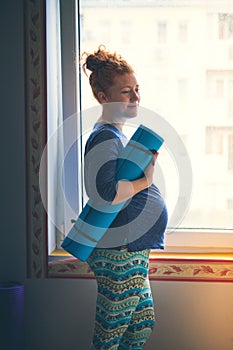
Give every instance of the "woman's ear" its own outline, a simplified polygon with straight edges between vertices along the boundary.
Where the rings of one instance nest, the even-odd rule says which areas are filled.
[[[107,98],[104,92],[100,91],[99,91],[97,95],[98,99],[98,100],[100,104],[105,103],[107,102]]]

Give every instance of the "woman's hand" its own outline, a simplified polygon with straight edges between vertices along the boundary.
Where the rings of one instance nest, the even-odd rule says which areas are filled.
[[[158,152],[156,152],[153,156],[153,157],[150,163],[146,168],[144,172],[144,176],[141,178],[136,180],[130,181],[124,181],[122,180],[118,181],[117,193],[112,203],[113,204],[117,204],[127,200],[132,197],[139,192],[149,187],[153,183],[154,165],[156,160],[158,156]]]
[[[146,168],[144,172],[146,178],[148,183],[148,187],[153,183],[154,167],[154,165],[156,161],[159,154],[157,151],[153,156],[152,160],[151,161],[147,167]]]

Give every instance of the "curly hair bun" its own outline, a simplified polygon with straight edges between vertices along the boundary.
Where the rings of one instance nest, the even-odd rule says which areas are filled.
[[[86,55],[86,59],[83,65],[84,72],[86,73],[86,69],[90,70],[92,72],[97,72],[102,68],[106,67],[109,63],[110,64],[116,67],[116,68],[122,65],[126,64],[126,61],[122,59],[121,55],[117,54],[116,52],[112,53],[106,50],[105,46],[104,45],[100,45],[97,51],[96,51],[92,54],[90,54],[86,52],[83,53],[82,58]]]
[[[90,55],[87,57],[86,64],[86,69],[90,70],[92,72],[96,72],[103,67],[106,66],[106,60],[100,58],[96,55]]]
[[[92,54],[85,52],[82,55],[81,60],[84,60],[84,63],[82,64],[82,68],[87,77],[88,76],[87,71],[88,69],[91,73],[89,79],[90,84],[94,95],[97,99],[98,91],[106,91],[113,84],[113,80],[116,75],[121,75],[127,73],[132,73],[134,72],[132,68],[120,55],[115,52],[111,53],[107,51],[104,45],[100,45],[97,50]]]

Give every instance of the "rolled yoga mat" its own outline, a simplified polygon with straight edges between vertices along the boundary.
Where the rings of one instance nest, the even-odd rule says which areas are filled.
[[[83,261],[86,261],[97,244],[100,239],[101,239],[127,201],[114,205],[108,204],[93,204],[91,199],[89,199],[72,228],[68,233],[62,244],[62,248],[77,258]],[[117,162],[116,180],[126,180],[131,181],[139,178],[143,176],[143,172],[152,159],[154,152],[158,151],[164,141],[163,138],[148,128],[142,125],[140,125],[123,150],[119,155]]]

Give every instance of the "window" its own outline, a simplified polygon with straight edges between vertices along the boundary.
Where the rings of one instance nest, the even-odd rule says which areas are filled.
[[[229,210],[233,210],[233,198],[228,198],[227,201],[227,209]]]
[[[96,24],[96,28],[97,26],[99,33],[97,34],[96,32],[96,36],[101,37],[102,43],[108,43],[110,42],[112,38],[111,33],[112,33],[111,28],[111,21],[108,19],[102,19],[104,20],[99,20]],[[92,22],[93,25],[95,25],[95,21],[94,23]]]
[[[220,98],[224,96],[224,81],[222,80],[216,80],[216,97]]]
[[[167,40],[167,23],[164,21],[162,21],[157,23],[157,40],[159,44],[165,44]]]
[[[227,192],[232,192],[232,184],[227,177],[229,152],[227,145],[228,135],[232,133],[231,124],[229,126],[219,127],[219,123],[229,120],[227,115],[228,83],[233,71],[225,70],[225,62],[220,60],[219,63],[222,70],[212,71],[202,60],[196,65],[196,59],[201,51],[204,56],[203,47],[208,48],[208,36],[199,37],[200,18],[207,21],[207,16],[204,16],[206,9],[200,5],[199,11],[192,12],[190,7],[189,19],[192,23],[192,37],[195,42],[193,49],[183,48],[182,54],[179,50],[174,50],[173,43],[168,42],[168,24],[174,18],[187,15],[187,8],[183,10],[180,6],[163,8],[160,15],[157,6],[147,8],[143,7],[143,17],[147,15],[147,26],[139,26],[142,10],[134,1],[128,1],[127,5],[130,10],[126,14],[125,7],[110,1],[107,7],[103,6],[103,2],[97,2],[80,1],[80,11],[83,19],[81,31],[84,35],[90,29],[89,22],[96,35],[92,40],[82,40],[81,51],[92,51],[101,43],[106,45],[110,50],[117,50],[130,61],[140,76],[143,71],[141,87],[142,102],[146,108],[156,111],[174,127],[179,135],[185,135],[184,141],[191,161],[194,180],[192,189],[193,193],[189,209],[179,224],[179,228],[185,230],[190,227],[195,230],[223,228],[227,230],[232,229],[228,214],[221,211],[221,205],[211,205],[221,197],[220,203],[224,203]],[[174,151],[164,149],[160,154],[162,170],[164,174],[166,185],[166,200],[170,213],[174,210],[178,193],[179,174],[175,170],[176,166],[169,157],[169,153]],[[81,92],[82,106],[89,108],[96,105],[85,76],[81,75]],[[155,62],[153,54],[156,50],[158,44],[167,44],[168,52],[173,53],[163,63],[162,72],[159,60]],[[153,28],[155,17],[157,22],[157,41],[148,43],[142,39],[150,35],[149,28]],[[179,40],[187,41],[187,21],[180,20],[178,25],[179,31]],[[221,100],[224,106],[219,115],[216,111],[212,116],[212,105],[208,100],[209,95],[214,104]],[[219,162],[218,155],[222,155],[221,163],[223,168],[216,175],[215,162]],[[102,33],[109,27],[109,36],[105,44]],[[111,10],[115,14],[111,18],[111,24],[107,25]],[[210,220],[214,212],[216,218],[215,222]],[[185,77],[181,77],[181,72],[185,68]],[[205,94],[205,83],[207,84],[208,94]],[[212,189],[216,187],[220,189],[217,191]],[[129,39],[137,37],[136,41]],[[201,24],[205,28],[205,21]],[[114,32],[112,28],[119,29]],[[195,28],[196,38],[193,32]],[[146,67],[151,67],[147,71]],[[171,178],[167,175],[172,174]],[[212,157],[208,157],[211,153]]]
[[[184,246],[194,247],[198,240],[196,234],[205,231],[211,234],[205,243],[203,238],[198,243],[200,249],[209,249],[209,241],[212,231],[216,232],[222,229],[222,249],[233,246],[231,238],[228,233],[232,228],[232,220],[229,211],[224,211],[229,196],[233,197],[233,184],[228,172],[232,169],[232,129],[227,112],[230,105],[230,97],[225,101],[225,97],[230,95],[233,70],[229,70],[224,61],[218,58],[218,71],[213,70],[211,60],[202,65],[200,57],[207,57],[209,41],[208,36],[203,36],[200,41],[199,30],[200,21],[208,19],[205,15],[206,7],[200,5],[199,11],[192,11],[192,7],[169,6],[161,8],[156,2],[153,7],[148,7],[146,2],[127,1],[127,5],[130,11],[125,12],[125,2],[103,1],[87,1],[80,2],[76,36],[80,36],[79,51],[94,51],[100,44],[104,44],[111,50],[116,50],[128,60],[139,74],[141,80],[142,104],[151,111],[159,114],[175,131],[186,147],[193,171],[192,198],[185,212],[178,225],[179,233],[177,229],[167,236],[167,242],[171,249],[180,249]],[[166,199],[170,214],[174,211],[176,204],[176,199],[179,195],[179,172],[171,154],[176,154],[176,145],[174,149],[163,149],[160,154],[160,162],[166,185]],[[180,20],[181,15],[186,15],[190,10],[189,19],[196,30],[192,31],[192,37],[195,43],[191,51],[189,46],[174,50],[174,43],[168,41],[168,24],[173,20],[178,25],[179,41],[184,42],[188,40],[188,23]],[[80,89],[78,97],[83,112],[91,113],[91,108],[97,104],[93,97],[86,77],[76,72],[77,89]],[[162,67],[154,56],[158,44],[165,44],[168,50]],[[155,18],[157,25],[156,32],[157,40],[148,42],[145,38],[149,36],[153,37]],[[147,20],[147,26],[139,26],[142,11]],[[65,79],[64,71],[66,58],[65,50],[62,55],[63,65],[63,79]],[[180,202],[183,207],[188,205],[181,194]],[[185,235],[184,240],[176,239],[183,231]],[[80,177],[78,187],[82,191],[82,181]],[[68,95],[68,91],[63,90],[63,98]],[[80,153],[81,146],[75,149]],[[185,69],[185,77],[181,76]],[[86,133],[83,137],[83,143],[86,136]],[[219,17],[214,17],[217,22]],[[215,170],[218,163],[218,171]],[[86,114],[82,112],[82,117]],[[182,102],[182,111],[180,107]]]
[[[228,57],[231,62],[233,59],[233,45],[230,45],[228,49]]]
[[[121,36],[121,41],[125,44],[130,44],[131,42],[131,38],[133,34],[132,25],[130,21],[126,20],[122,20],[121,22],[120,20]]]
[[[219,39],[221,40],[228,39],[233,37],[233,14],[231,13],[220,13],[218,14],[219,26]]]
[[[206,78],[207,98],[208,96],[207,103],[207,107],[209,115],[212,114],[212,120],[214,119],[216,123],[218,116],[221,112],[222,118],[226,119],[226,123],[231,123],[229,120],[233,118],[233,76],[233,72],[227,69],[225,70],[211,70],[206,72]]]
[[[188,23],[183,21],[178,23],[178,38],[180,43],[186,43],[188,40]]]
[[[188,89],[188,82],[186,78],[180,78],[182,79],[178,79],[177,83],[178,87],[178,97],[180,100],[187,99]]]
[[[208,35],[199,36],[200,18],[202,18],[202,27],[208,30],[206,8],[201,6],[193,13],[191,7],[183,9],[179,6],[158,8],[156,4],[147,8],[145,3],[139,5],[133,1],[128,1],[127,5],[130,10],[126,12],[122,3],[109,2],[106,8],[97,2],[92,3],[93,8],[85,1],[80,1],[81,11],[84,18],[83,34],[87,29],[84,23],[94,23],[94,16],[99,19],[109,16],[111,6],[115,15],[111,20],[111,28],[119,28],[119,22],[122,29],[118,32],[111,33],[110,41],[106,42],[107,47],[118,51],[130,61],[140,76],[143,71],[141,87],[142,101],[145,107],[158,112],[174,126],[179,135],[185,135],[184,141],[192,163],[194,181],[193,194],[189,209],[178,228],[185,230],[190,227],[195,230],[223,228],[227,230],[231,229],[231,219],[220,210],[227,192],[232,192],[232,184],[228,176],[228,151],[227,142],[231,127],[228,116],[228,82],[233,73],[225,64],[224,60],[219,59],[219,66],[223,70],[211,71],[212,62],[208,62],[207,67],[204,61],[199,60],[197,65],[197,57],[204,57],[204,49],[208,50]],[[192,25],[192,38],[195,42],[194,48],[182,48],[182,52],[174,49],[173,42],[168,42],[168,23],[171,23],[176,16],[186,18],[189,11],[188,20]],[[174,210],[175,194],[174,183],[179,182],[175,169],[169,173],[173,173],[173,195],[170,179],[166,176],[167,186],[167,201],[170,211]],[[87,108],[97,103],[92,99],[90,88],[82,76],[82,105]],[[91,50],[102,43],[101,28],[95,31],[95,40],[83,41],[81,51]],[[188,22],[181,19],[178,23],[178,40],[185,42],[188,38]],[[168,50],[163,58],[163,67],[159,59],[155,60],[153,53],[158,51],[158,44],[166,44]],[[157,25],[156,29],[157,41],[148,43],[143,39],[152,33],[149,28],[154,28],[155,17]],[[215,163],[218,159],[219,155],[223,156],[221,160],[223,166],[221,171],[216,176]],[[171,165],[168,155],[164,149],[162,166]],[[146,14],[147,26],[138,26],[142,19],[143,12],[143,21]],[[212,206],[219,196],[221,205]],[[128,32],[124,39],[122,35],[122,30]],[[225,126],[219,128],[219,124],[224,120]],[[135,42],[131,39],[129,47],[129,38],[138,38]],[[213,105],[220,103],[213,112]],[[211,219],[212,215],[216,216],[215,223]],[[181,74],[185,69],[185,77],[181,78]],[[163,173],[169,174],[168,167]],[[208,93],[204,94],[206,84]],[[218,186],[218,191],[212,190]],[[219,19],[215,15],[214,20]],[[211,153],[212,157],[208,157]]]
[[[217,55],[220,47],[208,37],[207,33],[200,38],[199,31],[200,26],[208,31],[208,15],[206,7],[199,4],[198,11],[192,11],[192,6],[182,8],[177,2],[177,6],[166,6],[160,7],[155,0],[153,7],[142,1],[127,1],[127,20],[124,18],[126,2],[109,2],[105,9],[103,0],[100,7],[95,1],[95,14],[98,18],[105,17],[111,6],[113,14],[111,28],[116,28],[120,18],[127,31],[127,37],[123,41],[122,32],[114,32],[114,41],[108,44],[109,49],[117,50],[132,63],[141,78],[142,104],[151,110],[157,112],[169,122],[176,130],[181,139],[185,134],[184,142],[191,160],[194,179],[190,206],[185,216],[179,225],[179,229],[206,230],[233,229],[230,216],[224,212],[227,193],[233,193],[233,184],[229,176],[228,161],[228,136],[232,133],[231,124],[228,117],[229,100],[228,93],[228,83],[231,78],[233,71],[228,69],[221,55]],[[166,198],[170,211],[174,209],[174,197],[178,190],[178,176],[169,159],[169,155],[164,150],[161,154],[161,166],[163,166],[167,185]],[[178,42],[188,42],[191,37],[195,44],[191,51],[189,46],[178,46],[174,48],[174,42],[167,39],[173,34],[168,31],[178,25]],[[83,104],[88,107],[87,99],[91,102],[91,91],[85,80],[83,76]],[[102,37],[97,37],[95,41],[89,42],[82,42],[82,50],[91,50],[99,45]],[[87,19],[92,11],[86,1],[81,1],[81,11]],[[218,14],[211,17],[212,27],[216,29],[219,23]],[[166,51],[162,55],[154,55],[160,48],[160,44],[166,44]],[[222,167],[218,177],[215,167],[220,155]],[[213,49],[214,44],[215,56],[208,56],[209,48]],[[145,38],[152,37],[155,31],[156,41],[146,41]],[[142,16],[147,19],[145,26],[138,25],[142,20]],[[89,30],[92,22],[85,21],[90,24],[81,29],[84,31]],[[214,71],[212,67],[217,58],[218,70]],[[204,65],[200,57],[209,57]],[[169,235],[168,240],[172,242],[173,238]],[[89,107],[96,103],[92,100]],[[132,38],[129,46],[128,38]],[[216,220],[211,220],[214,214]],[[184,239],[187,243],[187,234]],[[219,201],[218,205],[212,204]],[[172,179],[169,179],[169,172]]]
[[[228,136],[228,169],[232,171],[233,169],[233,132],[232,134]]]
[[[228,114],[229,118],[233,119],[233,80],[229,80],[228,83],[228,97],[229,95],[228,104]]]
[[[218,127],[206,127],[206,153],[209,154],[222,154],[223,152],[224,131],[224,128]]]
[[[211,72],[207,72],[207,92],[209,97],[217,98],[221,98],[224,97],[224,78],[227,78],[228,75],[223,72],[215,71]]]

